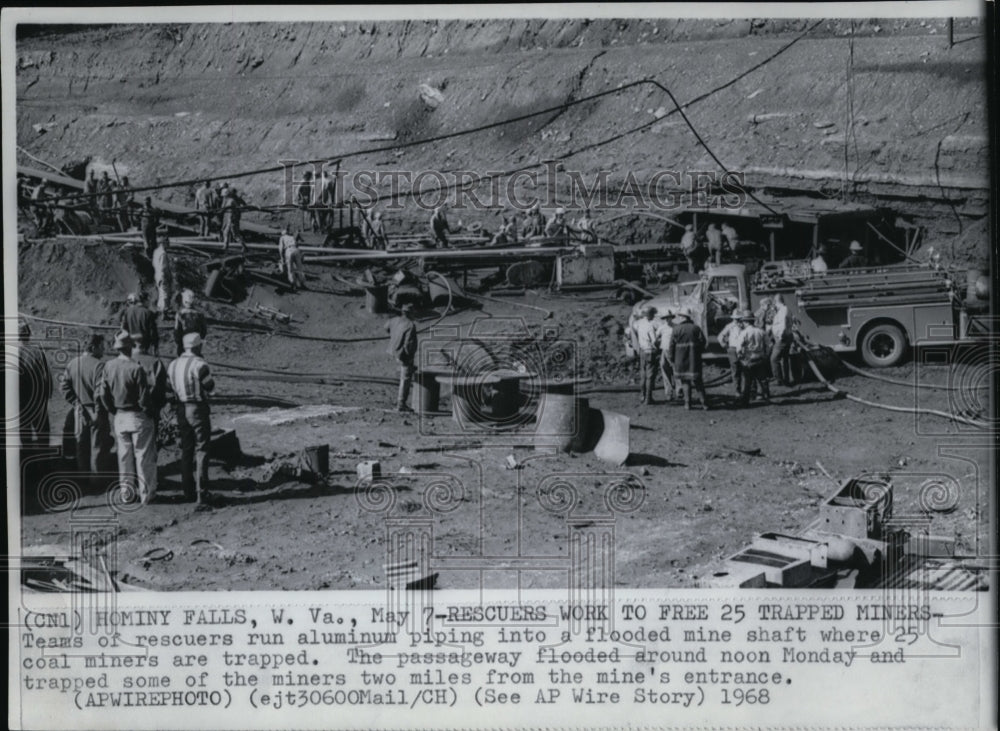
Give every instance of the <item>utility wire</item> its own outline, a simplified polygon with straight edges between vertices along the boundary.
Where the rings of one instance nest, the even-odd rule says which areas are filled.
[[[666,93],[676,107],[664,116],[679,113],[687,126],[712,158],[725,172],[729,172],[710,148],[683,111],[683,107],[689,107],[730,86],[773,60],[786,51],[820,25],[822,21],[817,21],[798,36],[769,56],[724,84],[709,91],[681,105],[667,87],[653,79],[643,79],[627,83],[615,88],[565,102],[559,105],[483,125],[412,141],[356,150],[332,158],[328,157],[297,163],[304,165],[322,164],[332,159],[343,160],[348,158],[415,147],[482,132],[534,118],[564,111],[572,107],[642,86],[651,85]],[[205,181],[231,180],[286,170],[284,166],[271,166],[226,175],[212,176],[132,188],[127,189],[133,193],[196,185]],[[666,117],[661,117],[596,143],[582,147],[570,154],[575,154],[604,145],[653,126]],[[69,196],[52,196],[51,199],[87,199],[96,197],[100,194],[81,193]],[[749,196],[772,213],[777,212],[748,191]],[[522,168],[516,172],[540,166],[543,162]],[[565,155],[558,159],[564,159],[571,155]]]

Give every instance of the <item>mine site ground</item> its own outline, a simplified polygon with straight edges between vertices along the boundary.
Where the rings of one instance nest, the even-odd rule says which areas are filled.
[[[530,294],[517,301],[552,311],[545,324],[579,345],[574,356],[594,380],[590,405],[630,415],[630,460],[618,470],[587,454],[545,454],[531,448],[533,425],[504,438],[465,434],[451,418],[446,394],[439,414],[429,417],[394,412],[395,385],[335,380],[338,374],[395,378],[396,370],[381,335],[388,315],[370,315],[359,295],[327,293],[345,289],[329,270],[310,269],[310,290],[274,296],[273,302],[296,319],[298,336],[336,339],[335,343],[211,328],[205,355],[215,367],[218,387],[213,403],[213,426],[235,429],[247,458],[230,467],[214,461],[210,471],[213,508],[205,511],[181,500],[178,447],[173,439],[160,451],[158,499],[141,510],[119,514],[115,550],[122,578],[138,586],[161,590],[377,588],[385,583],[386,533],[383,514],[371,510],[356,475],[356,464],[375,458],[394,487],[397,515],[420,513],[427,489],[445,479],[461,484],[461,503],[434,526],[436,555],[486,555],[567,556],[569,528],[563,515],[543,509],[537,489],[550,474],[567,473],[579,492],[578,514],[601,514],[606,488],[627,472],[641,480],[641,506],[616,518],[616,582],[622,586],[700,586],[709,581],[720,560],[741,548],[757,532],[799,530],[815,518],[821,501],[837,489],[834,480],[861,474],[894,473],[896,515],[920,513],[923,485],[941,471],[979,488],[962,492],[952,511],[934,515],[933,533],[956,536],[959,553],[969,554],[987,538],[989,477],[979,471],[990,455],[987,445],[949,460],[938,453],[944,434],[957,433],[947,422],[880,410],[840,399],[815,380],[772,391],[772,402],[739,410],[727,384],[709,389],[711,411],[687,410],[658,391],[656,405],[639,406],[636,364],[625,357],[620,331],[630,307],[605,295],[557,296]],[[836,385],[876,403],[955,409],[953,392],[910,389],[845,373]],[[449,571],[439,578],[442,586],[560,586],[559,572]],[[24,517],[25,549],[34,554],[66,545],[73,528],[72,514],[46,512]],[[976,366],[908,364],[878,373],[901,380],[929,384],[977,383]],[[512,303],[470,309],[449,316],[441,323],[469,325],[478,318],[512,318],[537,327],[545,316]],[[295,477],[296,458],[305,446],[330,444],[330,477],[320,483]],[[293,374],[327,374],[335,385],[250,381],[223,363]],[[210,302],[210,317],[231,322],[255,322],[235,307]],[[73,515],[106,513],[106,496],[88,495]],[[36,248],[79,258],[83,243],[37,243]],[[54,397],[50,409],[53,425],[62,425],[67,405]],[[59,277],[78,278],[85,266],[60,267]],[[484,447],[441,451],[420,450],[479,442]],[[53,326],[61,343],[82,330]],[[147,560],[153,548],[172,553],[171,560]],[[91,245],[86,248],[104,261],[115,251]],[[423,326],[436,321],[439,310],[422,314]],[[706,380],[721,374],[720,367],[708,366]],[[511,453],[523,467],[504,468]],[[163,429],[170,436],[172,417],[168,413]]]
[[[590,405],[630,416],[630,458],[618,469],[587,454],[552,454],[532,448],[533,425],[499,436],[463,433],[450,416],[447,388],[437,415],[395,413],[396,365],[386,353],[386,315],[367,312],[362,291],[347,285],[363,267],[306,265],[308,289],[295,293],[258,284],[251,299],[293,316],[289,327],[254,318],[245,303],[201,302],[210,319],[205,355],[216,376],[212,426],[236,430],[244,457],[232,464],[213,461],[210,470],[212,500],[207,510],[182,500],[175,424],[169,412],[164,419],[157,500],[145,507],[115,513],[114,553],[119,580],[151,591],[384,588],[387,524],[356,476],[357,463],[374,458],[390,483],[393,516],[420,516],[440,485],[459,486],[454,510],[434,520],[434,555],[567,557],[571,538],[565,514],[545,508],[545,479],[564,473],[577,489],[576,517],[606,513],[607,488],[628,474],[635,477],[637,502],[615,516],[615,585],[623,587],[708,587],[721,561],[763,531],[797,532],[817,517],[819,505],[845,477],[893,473],[896,515],[932,515],[931,533],[955,537],[957,554],[974,555],[988,543],[992,445],[944,420],[869,407],[839,398],[812,378],[788,388],[772,386],[772,402],[739,409],[727,383],[709,388],[710,411],[685,411],[678,402],[639,405],[637,362],[625,356],[622,337],[631,306],[605,292],[553,295],[538,288],[510,298],[418,312],[422,340],[434,324],[470,326],[478,319],[512,319],[570,342],[575,372],[590,378]],[[231,101],[236,117],[260,100],[222,98],[211,48],[191,33],[206,80],[193,73],[147,88],[103,67],[114,63],[98,53],[88,62],[95,76],[89,102],[74,96],[68,112],[33,61],[19,72],[19,141],[28,144],[32,120],[59,116],[58,124],[31,149],[61,164],[117,143],[150,148],[133,160],[133,170],[157,182],[257,164],[299,133],[319,146],[323,135],[308,136],[310,120],[287,131],[280,121],[314,113],[301,86],[288,82],[284,108],[248,109],[244,126],[205,119],[212,146],[176,126],[191,124],[185,111],[220,118]],[[152,286],[152,268],[138,245],[27,237],[17,248],[18,309],[39,319],[32,325],[55,370],[61,353],[79,346],[87,330],[79,322],[113,328],[128,292]],[[635,37],[598,59],[586,47],[537,49],[515,63],[519,49],[472,50],[449,61],[430,40],[416,71],[439,81],[462,69],[487,87],[503,75],[517,95],[545,108],[542,79],[515,68],[531,56],[541,78],[564,62],[613,79],[643,66],[643,48]],[[904,386],[841,371],[836,385],[871,402],[945,410],[983,409],[983,403],[955,403],[965,393],[981,398],[988,374],[977,360],[927,364],[917,355],[908,363],[878,372]],[[839,87],[841,42],[825,37],[771,77],[780,92],[806,106]],[[25,514],[21,527],[26,554],[65,555],[76,518],[108,514],[106,495],[88,494],[71,510]],[[901,84],[877,105],[909,104],[915,129],[948,116],[941,109],[967,103],[968,70],[980,58],[969,43],[927,84],[953,80],[954,98],[935,97],[936,110],[897,96],[911,93]],[[491,569],[443,571],[438,587],[564,587],[566,572]],[[732,101],[720,96],[698,118],[730,154],[765,161],[774,140],[733,134]],[[391,68],[375,70],[371,88],[330,97],[340,111],[338,125],[353,114],[376,120],[380,96],[394,93]],[[57,41],[39,38],[26,44],[26,58],[43,57],[50,46],[85,55],[95,33],[119,49],[148,31],[89,31]],[[910,74],[933,38],[859,39],[859,48],[875,49]],[[676,130],[613,153],[617,170],[662,164]],[[536,149],[512,153],[495,133],[477,158],[475,145],[449,147],[453,164],[517,163]],[[953,211],[941,202],[924,223],[960,242],[959,253],[972,261],[984,242],[956,236]],[[588,121],[567,114],[575,145],[584,137],[600,138],[618,123],[607,108],[596,108]],[[323,443],[330,446],[330,475],[318,482],[296,473],[301,450]],[[926,483],[945,472],[964,486],[944,511],[928,510]],[[201,291],[206,277],[198,258],[176,251],[177,286]],[[418,137],[431,132],[421,111],[391,111],[381,120]],[[689,47],[710,48],[714,57],[746,55],[745,39],[695,40]],[[156,35],[136,71],[151,76],[157,54],[175,41]],[[275,149],[247,150],[246,140],[273,128]],[[57,432],[68,410],[57,391],[48,408]],[[282,375],[322,374],[328,383],[282,381]],[[427,150],[397,164],[440,165]],[[795,71],[806,56],[818,70],[815,82]],[[468,102],[480,94],[452,79],[451,89]],[[703,153],[691,142],[670,148],[693,160]],[[688,98],[698,87],[691,75],[677,79]],[[887,90],[870,69],[863,90]],[[922,139],[907,144],[915,160],[929,148]],[[581,157],[580,168],[600,166],[600,153]],[[904,157],[888,154],[884,162],[894,175]],[[399,220],[415,229],[421,219],[410,209]],[[753,41],[769,52],[788,38]],[[899,135],[892,118],[881,133],[887,141]],[[563,94],[574,82],[560,74],[553,82]],[[98,123],[91,132],[74,123],[77,115]],[[257,67],[251,38],[243,67]],[[509,117],[520,110],[506,103],[492,113]],[[717,380],[722,368],[706,365],[706,381]],[[33,99],[28,92],[36,71],[43,79]],[[959,392],[906,385],[967,386]],[[173,355],[167,325],[163,326],[164,352]],[[753,92],[752,79],[738,89],[742,99]],[[948,452],[951,439],[974,446]],[[283,85],[285,71],[261,83]],[[456,128],[476,120],[449,119]]]

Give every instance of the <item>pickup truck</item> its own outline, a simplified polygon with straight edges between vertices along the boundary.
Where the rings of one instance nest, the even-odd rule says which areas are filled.
[[[922,265],[902,265],[834,270],[821,274],[812,273],[807,262],[776,262],[764,265],[752,278],[743,264],[728,264],[708,267],[697,281],[674,284],[666,292],[634,304],[626,331],[626,350],[631,353],[636,347],[634,324],[641,316],[641,307],[651,303],[661,319],[685,305],[691,309],[693,319],[710,340],[706,358],[724,355],[716,338],[738,308],[756,311],[762,298],[782,293],[797,331],[812,343],[844,353],[859,353],[864,362],[871,367],[888,367],[901,363],[915,345],[966,343],[991,334],[988,294],[981,286],[971,298],[962,300],[965,275]]]

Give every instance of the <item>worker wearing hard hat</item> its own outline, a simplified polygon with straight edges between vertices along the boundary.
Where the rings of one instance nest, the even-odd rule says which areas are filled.
[[[188,333],[182,338],[183,353],[169,364],[167,372],[170,387],[176,399],[176,415],[181,444],[181,475],[184,494],[187,499],[203,504],[207,498],[208,480],[208,454],[211,435],[209,396],[215,386],[209,366],[202,356],[202,337],[197,333]]]
[[[754,315],[747,310],[736,313],[735,317],[739,324],[740,329],[734,340],[743,378],[743,388],[740,401],[744,406],[748,405],[759,389],[761,396],[766,400],[770,398],[768,381],[769,373],[767,338],[763,330],[757,326]]]
[[[691,409],[691,391],[693,387],[701,399],[701,408],[707,411],[708,407],[702,376],[702,356],[707,343],[704,334],[698,325],[692,322],[691,309],[685,306],[677,312],[671,340],[668,351],[673,364],[675,377],[680,380],[686,409]]]
[[[207,336],[207,331],[205,315],[194,307],[195,295],[191,289],[185,289],[181,294],[181,309],[177,312],[175,317],[174,336],[178,357],[183,353],[183,339],[187,334],[196,333],[203,339]]]
[[[863,246],[856,240],[851,242],[849,248],[850,254],[839,264],[838,268],[842,269],[847,268],[863,267],[868,264],[863,254]]]

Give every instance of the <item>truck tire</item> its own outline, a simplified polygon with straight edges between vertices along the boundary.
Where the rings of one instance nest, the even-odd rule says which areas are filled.
[[[897,365],[905,358],[907,351],[907,342],[904,332],[899,326],[889,323],[882,323],[876,325],[865,332],[860,344],[860,349],[863,360],[869,366],[874,368],[889,367]]]

